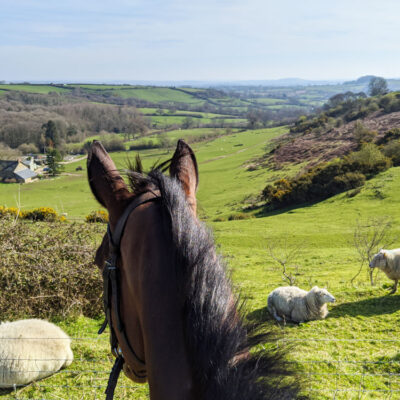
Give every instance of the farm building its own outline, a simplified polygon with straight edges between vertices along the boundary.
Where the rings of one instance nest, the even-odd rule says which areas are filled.
[[[28,166],[27,166],[19,160],[0,160],[0,182],[7,183],[26,183],[31,181],[36,178],[37,178],[37,174]]]
[[[33,156],[29,157],[25,157],[25,158],[21,160],[22,164],[23,164],[32,171],[35,171],[38,167],[38,165],[36,164]]]

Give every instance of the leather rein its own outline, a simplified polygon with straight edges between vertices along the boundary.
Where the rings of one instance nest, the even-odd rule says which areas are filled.
[[[103,306],[105,314],[105,320],[97,334],[103,333],[108,323],[110,330],[110,339],[111,351],[116,358],[114,365],[111,370],[106,391],[106,400],[112,400],[119,375],[125,361],[116,335],[116,331],[121,341],[130,354],[130,358],[135,360],[136,364],[145,370],[145,362],[139,358],[130,343],[125,331],[124,325],[121,317],[119,304],[120,302],[120,275],[117,261],[120,257],[120,247],[121,241],[127,221],[131,213],[138,207],[147,203],[156,201],[160,199],[159,194],[152,192],[147,192],[138,196],[128,205],[119,219],[113,232],[111,232],[110,224],[108,224],[107,231],[110,247],[110,254],[109,258],[106,262],[102,273],[103,277]],[[142,379],[146,378],[146,375],[140,375],[131,368],[130,369],[137,378]],[[111,312],[113,312],[114,325],[111,316]]]

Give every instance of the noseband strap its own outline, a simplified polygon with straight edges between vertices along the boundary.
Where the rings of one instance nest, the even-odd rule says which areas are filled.
[[[111,232],[110,224],[108,224],[107,231],[110,247],[110,258],[105,264],[103,271],[103,304],[105,315],[105,320],[97,334],[102,334],[108,324],[110,328],[110,339],[111,351],[115,355],[116,360],[110,375],[106,391],[106,400],[112,400],[119,374],[125,361],[120,349],[119,343],[116,335],[116,331],[125,348],[129,350],[130,355],[141,368],[145,369],[145,362],[139,358],[130,343],[125,331],[124,325],[121,318],[119,303],[120,301],[120,280],[117,262],[120,255],[120,247],[121,241],[127,221],[131,213],[138,207],[144,204],[161,199],[158,192],[147,192],[135,198],[129,205],[128,205],[119,219],[115,227],[114,232]],[[146,375],[141,375],[130,368],[133,373],[140,379],[146,378]],[[111,316],[111,310],[113,313],[114,325]]]

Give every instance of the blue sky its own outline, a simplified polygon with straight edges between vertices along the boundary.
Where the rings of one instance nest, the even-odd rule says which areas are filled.
[[[111,1],[93,0],[0,0],[0,80],[65,80],[69,81],[152,80],[253,80],[298,77],[308,79],[352,79],[368,73],[387,77],[400,77],[400,2],[396,0],[334,0],[245,0],[115,0]]]

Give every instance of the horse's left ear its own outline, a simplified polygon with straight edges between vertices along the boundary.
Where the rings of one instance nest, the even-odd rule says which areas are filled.
[[[111,224],[116,222],[123,211],[125,205],[132,195],[129,190],[114,163],[100,142],[94,141],[91,146],[89,153],[88,152],[87,167],[89,184],[94,195],[99,202],[108,209]]]
[[[175,178],[180,182],[185,193],[188,202],[195,215],[196,213],[197,202],[196,199],[196,192],[198,184],[198,168],[196,159],[193,150],[181,138],[177,144],[176,149],[171,161],[170,170],[170,176]]]

